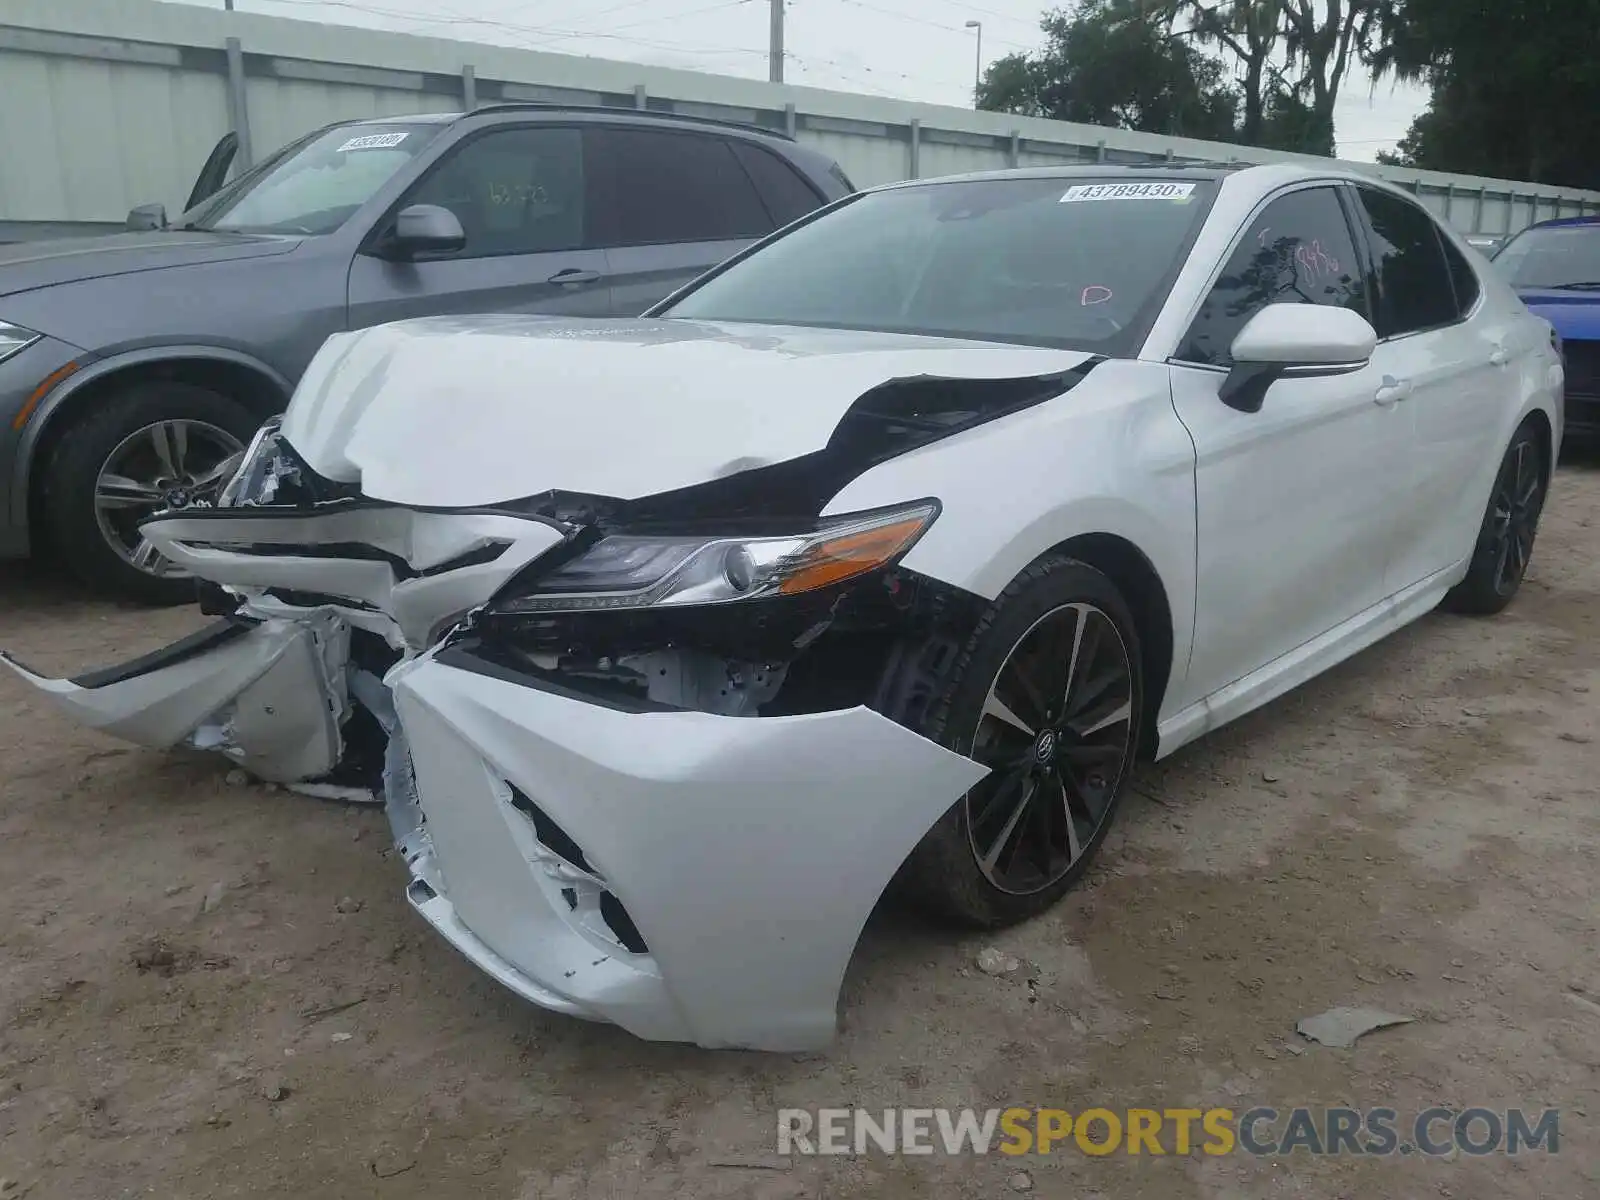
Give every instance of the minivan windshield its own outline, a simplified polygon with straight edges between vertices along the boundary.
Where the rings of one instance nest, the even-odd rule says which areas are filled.
[[[334,232],[432,140],[441,127],[436,124],[386,124],[346,125],[324,132],[260,171],[243,177],[184,216],[186,227],[233,232],[323,234]]]
[[[1155,316],[1209,206],[1215,184],[1181,177],[1109,180],[1102,178],[1023,177],[924,183],[863,194],[794,229],[709,278],[656,316],[909,333],[1123,353]]]
[[[1515,289],[1541,289],[1600,290],[1600,225],[1582,225],[1532,227],[1506,242],[1491,261],[1495,270]]]

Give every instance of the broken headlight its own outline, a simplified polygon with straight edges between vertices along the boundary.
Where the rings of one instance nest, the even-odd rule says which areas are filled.
[[[298,475],[298,463],[284,453],[281,440],[281,417],[273,417],[261,427],[240,457],[239,466],[218,497],[217,507],[233,507],[271,504],[274,500],[280,483]]]
[[[900,508],[835,519],[812,531],[791,536],[736,537],[611,535],[602,538],[585,552],[531,583],[528,591],[503,597],[492,606],[500,613],[544,613],[712,604],[814,591],[888,565],[908,551],[938,515],[938,504],[931,500]]]

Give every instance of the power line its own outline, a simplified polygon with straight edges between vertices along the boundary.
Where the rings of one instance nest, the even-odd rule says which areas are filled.
[[[963,28],[880,7],[865,0],[841,0],[839,2],[907,22],[965,36],[967,31]],[[1000,45],[1017,50],[1026,51],[1035,50],[1037,47],[1003,39],[991,39]]]
[[[623,29],[629,29],[662,21],[680,19],[742,6],[749,4],[752,0],[720,0],[722,2],[681,12],[671,13],[656,17],[652,17],[617,25],[608,26],[608,31],[613,32]]]
[[[966,3],[962,0],[938,0],[936,1],[969,16],[973,14],[979,14],[990,18],[1027,26],[1035,32],[1040,30],[1040,18],[1027,19]]]
[[[431,17],[415,12],[405,12],[347,0],[270,0],[275,4],[315,8],[333,7],[366,14],[414,21],[419,20],[438,26],[484,26],[513,34],[536,35],[546,39],[541,45],[580,38],[589,38],[621,42],[663,49],[710,54],[752,54],[765,57],[767,51],[742,47],[729,47],[677,42],[579,30],[547,28],[485,18],[459,16]]]
[[[591,38],[657,49],[707,55],[734,55],[767,58],[770,50],[745,47],[718,46],[587,31],[541,27],[486,17],[471,17],[461,14],[430,16],[352,0],[268,0],[274,4],[315,9],[336,8],[368,15],[423,22],[436,27],[487,27],[520,39],[531,35],[544,40],[522,44],[530,49],[568,40]],[[865,72],[876,77],[888,77],[941,88],[964,87],[951,81],[858,64],[846,64],[833,59],[784,51],[783,59],[807,70],[814,64],[833,67],[837,73],[860,86],[867,86],[879,94],[898,99],[854,73]],[[739,6],[749,0],[726,0],[678,16]],[[638,6],[644,0],[632,0],[627,4],[615,6],[605,13]],[[633,28],[628,25],[613,28]]]

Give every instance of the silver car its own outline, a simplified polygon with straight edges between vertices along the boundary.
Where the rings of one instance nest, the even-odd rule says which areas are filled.
[[[224,186],[238,141],[228,134],[206,162],[184,213],[170,223],[159,204],[134,209],[125,234],[0,247],[0,559],[22,557],[47,546],[93,587],[139,601],[174,604],[194,597],[193,581],[139,534],[139,523],[155,511],[212,501],[260,422],[282,409],[308,362],[330,334],[418,316],[492,312],[588,317],[636,315],[733,252],[854,189],[835,162],[773,131],[654,112],[508,104],[471,112],[339,123],[306,135]]]

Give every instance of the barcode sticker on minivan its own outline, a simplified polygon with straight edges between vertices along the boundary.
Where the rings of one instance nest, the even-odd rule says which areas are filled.
[[[1060,203],[1096,201],[1154,199],[1166,200],[1185,199],[1194,192],[1195,183],[1154,182],[1084,185],[1070,186],[1060,199]]]
[[[339,146],[337,152],[394,147],[400,145],[408,136],[408,131],[367,135],[352,138]]]

